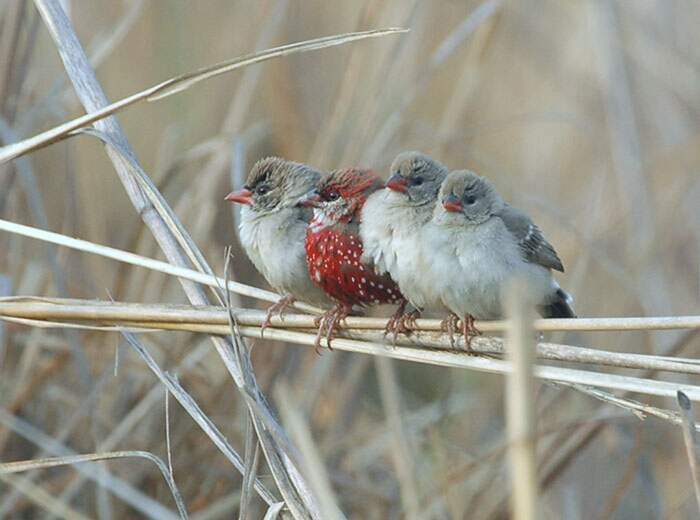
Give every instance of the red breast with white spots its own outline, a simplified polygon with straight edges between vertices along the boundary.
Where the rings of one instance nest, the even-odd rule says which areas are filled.
[[[377,275],[370,265],[362,262],[363,247],[359,234],[359,221],[363,204],[369,195],[384,186],[379,178],[372,170],[353,168],[331,172],[319,181],[313,219],[306,233],[305,245],[310,278],[331,297],[340,303],[363,306],[401,302],[403,298],[396,284],[386,275]]]
[[[358,235],[354,233],[341,233],[330,226],[318,231],[307,230],[305,245],[310,276],[315,283],[334,299],[345,304],[367,306],[376,304],[399,303],[403,298],[396,284],[387,276],[379,276],[368,266],[361,262],[362,244]]]

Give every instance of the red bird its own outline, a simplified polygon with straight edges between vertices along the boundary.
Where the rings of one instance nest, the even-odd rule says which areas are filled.
[[[314,214],[305,235],[305,247],[310,278],[337,304],[320,318],[316,346],[320,346],[320,338],[325,333],[329,346],[338,322],[348,316],[355,305],[363,307],[378,304],[399,304],[399,308],[386,327],[388,331],[393,330],[397,317],[402,315],[406,302],[398,287],[389,276],[376,274],[372,265],[362,261],[363,246],[359,234],[359,227],[362,207],[368,196],[384,186],[378,175],[370,170],[355,168],[332,171],[321,179],[317,187],[301,199],[300,204],[314,207]]]

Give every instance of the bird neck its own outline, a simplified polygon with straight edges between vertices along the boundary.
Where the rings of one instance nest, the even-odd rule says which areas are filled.
[[[329,227],[334,227],[341,231],[347,226],[353,223],[356,211],[350,212],[346,211],[339,213],[330,212],[319,208],[315,208],[309,227],[314,233]]]

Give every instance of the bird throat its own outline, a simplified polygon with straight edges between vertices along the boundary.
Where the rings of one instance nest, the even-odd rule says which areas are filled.
[[[352,215],[346,215],[345,212],[338,212],[331,209],[314,208],[313,217],[309,225],[310,229],[313,233],[317,233],[326,228],[332,226],[339,224],[345,224],[351,220]]]

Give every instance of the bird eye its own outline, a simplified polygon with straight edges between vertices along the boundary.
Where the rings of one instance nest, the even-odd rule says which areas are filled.
[[[466,205],[472,205],[476,202],[476,198],[473,196],[470,195],[465,198]]]
[[[263,195],[269,191],[269,189],[267,185],[266,185],[263,184],[256,187],[255,192],[259,195]]]
[[[419,176],[414,178],[412,184],[416,186],[418,186],[422,185],[424,181],[423,177]]]
[[[334,201],[338,199],[340,197],[339,193],[335,191],[332,191],[327,194],[326,199],[330,201]]]

